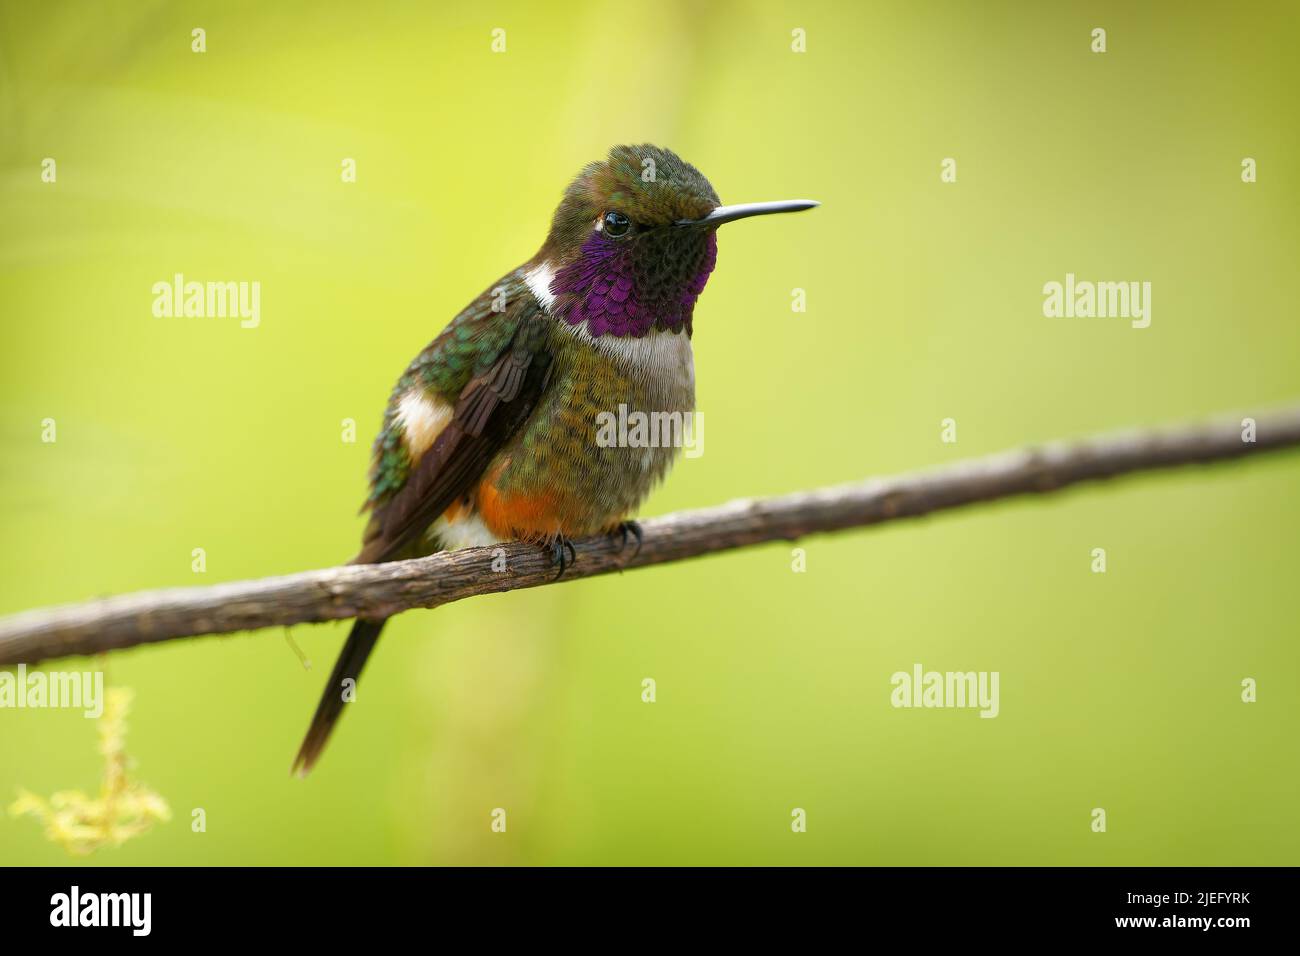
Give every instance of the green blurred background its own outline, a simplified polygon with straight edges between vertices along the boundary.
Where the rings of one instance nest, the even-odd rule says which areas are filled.
[[[1052,437],[1263,407],[1300,396],[1297,7],[1282,2],[1232,10],[1210,4],[860,3],[3,3],[0,14],[0,441],[0,613],[135,589],[250,578],[331,565],[355,553],[369,442],[398,372],[460,307],[539,246],[563,185],[616,142],[658,142],[700,166],[726,202],[809,196],[825,203],[816,212],[729,226],[695,326],[699,402],[708,424],[705,456],[680,463],[645,514],[919,468]],[[276,630],[114,653],[102,666],[137,693],[128,742],[139,776],[170,800],[176,819],[92,862],[191,864],[1294,864],[1300,862],[1296,578],[1300,565],[1300,458],[1281,456],[1239,466],[1170,474],[806,542],[807,573],[792,573],[789,544],[405,614],[390,627],[320,768],[304,782],[287,770],[347,625],[295,628],[311,672]],[[0,797],[98,785],[95,725],[72,711],[0,711]],[[928,669],[1000,671],[1001,715],[892,709],[889,676],[919,661]],[[1042,317],[1042,287],[1065,277],[1153,282],[1153,324]],[[153,318],[151,284],[179,272],[194,280],[260,280],[262,321]],[[66,862],[31,819],[0,818],[0,862]],[[1107,548],[1109,572],[1090,573],[1092,548]],[[1259,703],[1240,702],[1242,678],[1258,680]],[[958,160],[958,183],[940,183],[942,158]],[[1108,29],[1108,53],[1089,52],[1095,26]],[[1091,832],[1091,808],[1107,809],[1108,833]],[[494,807],[508,809],[508,832],[489,831]],[[791,808],[807,810],[808,832],[791,833]],[[945,417],[957,419],[958,443],[939,442]],[[1245,156],[1258,160],[1259,182],[1240,181]],[[357,159],[357,183],[341,183],[342,158]],[[190,572],[194,547],[207,549],[207,574]],[[57,184],[40,182],[45,156],[57,159]],[[192,28],[207,30],[207,53],[191,53]],[[207,832],[190,832],[191,808],[206,810]],[[342,419],[358,421],[357,443],[340,441]],[[44,418],[57,420],[57,444],[39,440]],[[657,703],[641,702],[643,678],[657,680]],[[791,52],[792,29],[806,29],[807,53]],[[790,310],[793,288],[807,290],[807,313]]]

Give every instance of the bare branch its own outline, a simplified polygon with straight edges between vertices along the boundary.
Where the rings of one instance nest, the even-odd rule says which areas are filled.
[[[1235,458],[1300,445],[1300,405],[1256,416],[1256,441],[1245,441],[1240,416],[1211,423],[1132,432],[997,454],[916,473],[671,514],[643,522],[644,544],[636,555],[631,542],[621,554],[619,540],[598,537],[575,542],[577,562],[563,574],[565,581],[698,556],[760,543],[886,522],[1013,496],[1053,492],[1078,483],[1149,470]],[[548,552],[535,545],[515,542],[496,548],[472,549],[382,565],[347,566],[250,581],[142,592],[0,618],[0,666],[87,654],[178,638],[349,618],[389,616],[416,607],[434,607],[471,596],[549,584],[556,574]]]

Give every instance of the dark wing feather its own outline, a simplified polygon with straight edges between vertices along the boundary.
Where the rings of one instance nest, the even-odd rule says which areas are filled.
[[[376,511],[365,545],[353,563],[376,563],[400,557],[417,542],[431,523],[476,484],[494,455],[531,413],[547,382],[551,358],[543,349],[546,319],[540,311],[521,321],[510,344],[487,370],[473,377],[462,390],[449,423],[411,471],[402,487]]]

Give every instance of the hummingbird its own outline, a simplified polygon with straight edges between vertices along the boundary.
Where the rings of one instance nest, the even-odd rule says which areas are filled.
[[[372,453],[363,542],[352,564],[373,564],[522,538],[550,549],[561,576],[575,554],[570,539],[606,533],[641,542],[636,509],[673,464],[674,447],[620,447],[596,441],[597,416],[621,410],[692,415],[696,396],[692,345],[694,307],[716,264],[718,226],[744,218],[803,210],[819,205],[810,199],[722,206],[715,190],[698,170],[669,150],[646,144],[614,146],[606,159],[588,164],[566,188],[540,251],[479,294],[409,365],[393,388]],[[358,618],[330,675],[293,766],[302,777],[314,766],[386,621]]]

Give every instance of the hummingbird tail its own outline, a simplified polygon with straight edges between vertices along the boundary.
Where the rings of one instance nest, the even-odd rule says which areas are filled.
[[[344,681],[349,679],[353,682],[350,690],[354,690],[356,681],[385,624],[387,619],[370,620],[358,618],[355,622],[328,681],[293,765],[293,774],[304,778],[315,765],[334,727],[346,706]]]

